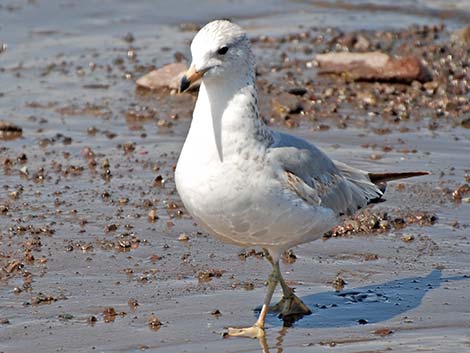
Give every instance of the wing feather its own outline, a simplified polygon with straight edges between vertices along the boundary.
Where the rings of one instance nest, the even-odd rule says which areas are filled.
[[[333,161],[320,150],[310,143],[290,135],[277,133],[275,142],[271,147],[271,152],[280,163],[285,173],[286,186],[306,202],[312,205],[318,205],[332,209],[338,215],[351,214],[382,196],[382,192],[370,179],[367,172],[349,166],[340,162]]]

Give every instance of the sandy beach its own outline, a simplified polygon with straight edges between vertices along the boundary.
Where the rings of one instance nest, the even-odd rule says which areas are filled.
[[[470,69],[470,40],[457,32],[470,23],[470,5],[463,0],[450,6],[444,1],[365,2],[303,1],[241,1],[221,3],[179,1],[170,5],[157,1],[7,1],[0,6],[0,120],[11,124],[0,129],[0,352],[349,352],[470,352]],[[312,141],[333,158],[370,171],[428,170],[431,175],[390,183],[385,196],[386,202],[367,208],[318,241],[297,247],[282,259],[285,278],[314,313],[294,323],[285,323],[274,315],[269,315],[266,341],[221,338],[225,327],[251,324],[262,301],[269,265],[258,249],[242,249],[217,241],[197,226],[185,210],[175,189],[173,171],[190,123],[197,91],[179,95],[171,89],[148,90],[137,88],[135,80],[154,69],[173,62],[189,62],[189,41],[204,23],[218,17],[230,18],[247,29],[256,56],[261,115],[270,126]],[[395,56],[413,55],[424,61],[432,77],[426,82],[359,80],[349,75],[321,74],[316,57],[320,53],[376,51]]]

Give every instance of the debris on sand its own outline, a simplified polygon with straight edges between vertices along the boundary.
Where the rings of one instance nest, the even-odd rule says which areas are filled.
[[[393,57],[387,54],[379,52],[352,53],[348,52],[331,52],[329,53],[316,55],[316,60],[319,65],[319,73],[322,74],[345,74],[350,78],[354,80],[393,81],[410,83],[414,81],[426,82],[432,80],[432,76],[430,71],[421,59],[415,56],[397,57]]]
[[[58,300],[57,298],[47,295],[40,293],[39,292],[37,296],[33,296],[31,302],[32,305],[46,304],[50,304]]]
[[[422,226],[427,226],[434,225],[438,220],[436,214],[417,211],[399,211],[390,213],[374,210],[366,209],[359,212],[349,219],[346,219],[343,223],[335,227],[329,232],[324,235],[324,238],[343,236],[360,233],[369,234],[377,234],[386,232],[391,229],[403,229],[408,226],[415,224]]]
[[[217,318],[221,317],[222,315],[222,314],[219,309],[216,309],[212,311],[211,314],[213,316]]]
[[[22,132],[23,132],[22,128],[10,122],[2,120],[0,120],[0,140],[12,140],[22,136]]]
[[[470,46],[470,27],[464,27],[460,29],[459,29],[452,33],[451,37],[450,38],[452,43],[453,43],[459,46],[469,48]]]
[[[139,306],[139,304],[137,300],[138,299],[133,298],[129,298],[128,303],[129,306],[132,311],[135,311],[138,306]]]
[[[339,292],[344,289],[344,288],[347,283],[340,275],[337,275],[335,279],[331,282],[332,286],[335,290],[337,292]]]
[[[155,209],[151,209],[153,210],[150,210],[148,214],[148,218],[149,222],[154,222],[159,218],[157,214],[157,211]]]
[[[198,277],[199,283],[209,282],[210,281],[215,277],[215,278],[219,278],[222,276],[225,271],[224,270],[212,269],[208,269],[210,270],[203,271],[199,271],[198,273]]]
[[[25,266],[19,261],[16,260],[9,262],[2,270],[9,274],[18,271],[19,271]]]
[[[293,251],[292,249],[289,250],[284,252],[281,258],[282,262],[285,264],[292,264],[296,262],[297,258],[297,257]]]
[[[150,329],[155,331],[159,330],[162,325],[161,321],[152,313],[148,321],[148,326],[149,324]]]
[[[105,323],[110,323],[115,321],[117,314],[117,313],[113,307],[107,307],[103,312],[103,318]]]
[[[456,188],[452,193],[452,197],[455,202],[461,202],[463,198],[463,196],[470,193],[470,185],[468,184],[464,184]]]
[[[139,78],[135,83],[140,87],[148,89],[153,90],[164,88],[177,89],[179,88],[180,82],[184,74],[187,69],[186,65],[182,63],[173,63],[164,66],[158,69],[154,70]]]
[[[87,318],[87,323],[92,326],[96,325],[94,324],[99,320],[95,317],[97,316],[92,315]]]
[[[404,234],[406,235],[401,236],[401,240],[406,243],[408,243],[412,242],[415,238],[413,235],[409,234]]]
[[[178,238],[178,240],[183,242],[188,241],[189,241],[189,236],[185,233],[181,233]]]
[[[373,334],[378,335],[384,337],[393,334],[394,331],[392,329],[385,327],[381,328],[379,328],[373,331]]]

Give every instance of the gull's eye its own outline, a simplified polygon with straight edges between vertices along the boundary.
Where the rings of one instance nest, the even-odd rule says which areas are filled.
[[[221,55],[225,55],[226,54],[228,50],[228,46],[223,46],[217,50],[217,54]]]

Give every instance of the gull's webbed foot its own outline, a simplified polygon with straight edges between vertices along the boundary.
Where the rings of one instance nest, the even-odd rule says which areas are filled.
[[[256,324],[252,326],[247,328],[228,328],[223,334],[223,338],[230,337],[236,337],[257,338],[259,339],[265,337],[265,330],[260,325]]]
[[[295,294],[291,293],[287,296],[283,296],[281,300],[276,304],[269,307],[269,311],[279,313],[279,317],[283,319],[288,317],[295,316],[299,318],[306,315],[310,315],[312,313],[308,306],[299,298]]]

